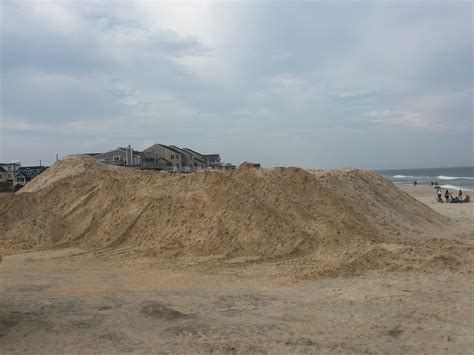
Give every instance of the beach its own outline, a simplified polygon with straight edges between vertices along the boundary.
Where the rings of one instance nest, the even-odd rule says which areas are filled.
[[[442,194],[444,203],[437,202],[436,197],[436,188],[429,186],[416,186],[400,185],[400,189],[407,192],[421,202],[439,213],[452,219],[457,224],[459,228],[469,227],[474,224],[474,203],[472,203],[472,199],[474,196],[474,191],[463,191],[463,196],[470,195],[471,199],[471,203],[445,203],[444,194],[447,189],[442,189]],[[454,197],[458,195],[458,190],[448,189]]]
[[[163,353],[266,354],[312,353],[465,354],[474,346],[472,290],[474,204],[442,204],[435,201],[433,188],[405,186],[401,189],[374,174],[350,169],[308,172],[293,168],[270,171],[250,169],[227,174],[210,173],[188,176],[174,176],[105,168],[83,158],[63,162],[60,169],[52,169],[20,193],[1,196],[3,259],[0,269],[0,352],[45,354],[66,353]],[[250,212],[244,227],[226,221],[226,215],[213,211],[229,200],[203,199],[213,195],[197,195],[187,192],[176,196],[168,206],[176,217],[190,215],[187,206],[201,205],[201,213],[211,210],[220,217],[216,223],[220,235],[183,234],[181,245],[166,239],[166,252],[161,257],[157,249],[144,248],[146,241],[140,222],[152,230],[154,222],[139,207],[139,198],[123,205],[123,209],[137,217],[131,218],[116,207],[113,216],[132,220],[127,234],[120,235],[121,245],[106,236],[113,226],[101,231],[90,206],[104,206],[108,198],[118,207],[121,199],[101,193],[100,188],[111,194],[104,182],[111,180],[122,194],[133,183],[133,196],[140,196],[140,180],[173,190],[196,184],[200,191],[224,189],[234,202],[247,204],[235,211],[227,204],[226,214]],[[279,213],[278,205],[294,217],[266,235],[268,219]],[[237,245],[225,226],[251,243],[265,238],[260,250]],[[53,219],[53,213],[64,213],[60,218],[90,224],[67,227]],[[18,215],[13,202],[21,206],[22,224],[16,224],[17,220],[5,221]],[[307,244],[284,242],[301,234]],[[312,240],[308,237],[310,221],[317,223]],[[215,228],[213,219],[206,219],[205,231]],[[83,184],[82,166],[87,166],[87,184]],[[82,232],[68,243],[67,235],[76,231]],[[293,220],[303,221],[301,233]],[[163,205],[166,197],[155,195]],[[219,247],[226,255],[213,253]],[[279,183],[284,188],[274,193]],[[23,250],[13,251],[15,244]]]

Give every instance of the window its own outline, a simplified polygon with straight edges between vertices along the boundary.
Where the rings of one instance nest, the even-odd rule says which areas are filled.
[[[115,161],[119,161],[120,160],[120,156],[113,156],[113,160]]]

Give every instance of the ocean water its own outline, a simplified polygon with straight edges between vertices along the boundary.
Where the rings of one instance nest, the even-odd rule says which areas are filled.
[[[379,171],[374,171],[396,184],[408,185],[412,185],[415,179],[419,185],[431,186],[431,182],[437,182],[442,188],[456,190],[462,189],[468,191],[474,191],[474,167],[455,167],[451,168],[438,168],[416,169],[377,170]]]

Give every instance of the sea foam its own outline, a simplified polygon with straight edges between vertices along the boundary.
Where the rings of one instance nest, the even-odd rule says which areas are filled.
[[[441,175],[436,177],[437,178],[441,180],[474,180],[474,177],[459,177],[445,176]]]

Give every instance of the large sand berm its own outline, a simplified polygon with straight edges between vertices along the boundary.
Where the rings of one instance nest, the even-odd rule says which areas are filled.
[[[447,219],[416,200],[376,174],[354,169],[307,171],[297,168],[271,169],[242,168],[231,172],[202,172],[186,175],[172,175],[167,173],[106,166],[87,156],[71,156],[57,162],[46,172],[0,204],[0,248],[7,250],[31,250],[67,246],[77,246],[90,250],[106,250],[126,247],[149,256],[201,256],[220,255],[228,257],[253,256],[274,259],[312,254],[351,262],[354,269],[360,260],[349,257],[360,256],[366,258],[369,264],[375,260],[377,265],[397,259],[391,250],[383,246],[405,238],[408,245],[413,243],[407,238],[441,228],[449,223]]]

